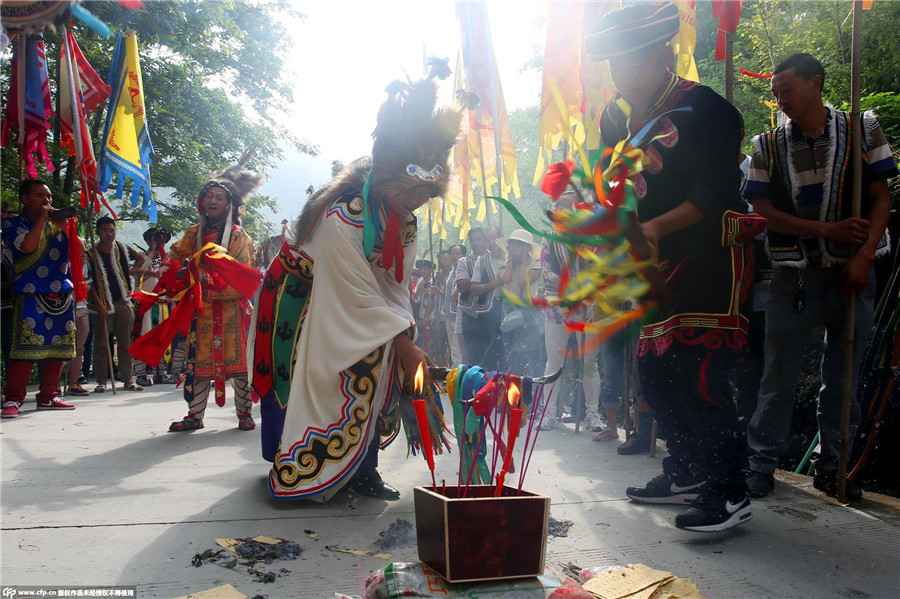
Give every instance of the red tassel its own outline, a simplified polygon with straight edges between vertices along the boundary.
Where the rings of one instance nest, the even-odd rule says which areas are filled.
[[[564,296],[569,281],[570,275],[570,269],[568,265],[564,267],[560,275],[560,278],[558,286],[558,291],[557,295],[560,297]]]
[[[385,270],[389,270],[395,264],[395,278],[398,283],[402,282],[403,278],[403,270],[404,254],[402,242],[400,238],[400,217],[388,208],[387,210],[389,215],[383,244],[382,261],[382,265]]]
[[[87,297],[87,288],[84,280],[83,271],[83,258],[81,242],[78,236],[78,231],[76,226],[77,218],[71,218],[67,220],[67,227],[66,232],[68,240],[69,258],[71,269],[71,277],[73,282],[75,298],[76,302],[83,302]]]
[[[711,357],[711,353],[708,352],[702,363],[699,383],[698,388],[698,392],[701,397],[702,398],[709,403],[715,405],[719,404],[709,395],[706,374],[709,361]]]

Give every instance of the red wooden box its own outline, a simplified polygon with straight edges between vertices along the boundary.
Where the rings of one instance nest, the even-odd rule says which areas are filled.
[[[464,498],[460,496],[461,487],[447,487],[439,489],[416,487],[414,491],[416,525],[419,559],[451,583],[537,576],[543,574],[544,567],[550,503],[550,498],[504,486],[502,497],[492,497],[495,487],[486,485],[471,485]]]

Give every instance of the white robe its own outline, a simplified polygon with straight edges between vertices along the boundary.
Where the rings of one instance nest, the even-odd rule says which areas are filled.
[[[393,338],[414,325],[408,293],[408,280],[415,263],[415,221],[411,220],[400,230],[404,240],[404,280],[396,281],[394,267],[387,271],[380,266],[380,243],[369,261],[364,254],[362,221],[354,218],[363,203],[356,197],[343,207],[338,200],[324,213],[308,241],[298,249],[312,264],[314,277],[307,311],[302,321],[281,442],[269,479],[270,490],[277,499],[303,498],[327,500],[345,484],[357,469],[377,431],[378,414],[385,406],[392,380],[394,359]]]

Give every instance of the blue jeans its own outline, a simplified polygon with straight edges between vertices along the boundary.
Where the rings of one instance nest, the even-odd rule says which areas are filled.
[[[462,317],[463,336],[467,349],[467,358],[471,365],[478,365],[488,370],[498,370],[505,371],[507,367],[506,351],[503,345],[500,325],[502,318],[502,309],[499,301],[495,301],[490,311],[479,313],[476,319],[464,313]]]

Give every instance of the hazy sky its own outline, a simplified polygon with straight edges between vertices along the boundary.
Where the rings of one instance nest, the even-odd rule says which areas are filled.
[[[318,146],[321,154],[314,158],[291,152],[285,156],[285,161],[272,171],[261,193],[278,197],[281,211],[272,217],[273,223],[297,215],[306,197],[304,190],[311,184],[317,187],[329,180],[331,160],[338,159],[346,162],[369,153],[377,110],[386,97],[383,88],[394,79],[419,78],[423,73],[423,52],[450,59],[450,68],[454,70],[459,44],[459,28],[453,0],[437,0],[360,2],[356,0],[298,2],[294,5],[308,17],[293,29],[294,50],[287,60],[290,77],[295,83],[295,107],[284,123],[292,133]],[[541,28],[545,4],[536,0],[487,0],[495,53],[508,111],[538,103],[541,85],[540,74],[533,70],[523,71],[524,64],[543,49],[545,33]],[[442,85],[443,102],[450,102],[452,91],[452,78]]]

